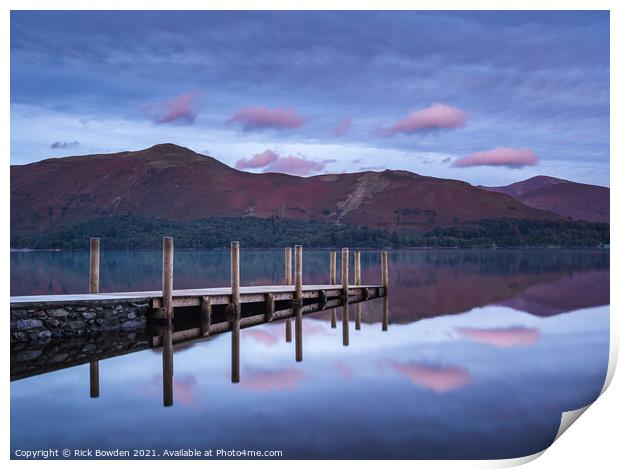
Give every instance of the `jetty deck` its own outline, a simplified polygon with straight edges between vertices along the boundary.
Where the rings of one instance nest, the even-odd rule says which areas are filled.
[[[63,305],[77,303],[82,304],[121,301],[130,302],[149,302],[151,308],[156,309],[161,308],[163,293],[161,289],[157,291],[115,292],[91,294],[71,294],[16,296],[10,298],[11,307],[18,307],[33,304]],[[212,305],[221,305],[231,303],[232,287],[216,287],[218,288],[178,289],[172,291],[172,307],[185,307],[200,306],[203,298],[208,297]],[[239,288],[240,303],[255,303],[264,301],[266,294],[272,294],[275,301],[295,299],[295,285],[263,285],[261,286],[245,286]],[[344,294],[342,284],[322,284],[318,285],[302,285],[302,299],[317,299],[324,295],[328,297],[338,297]],[[351,296],[364,295],[364,290],[368,291],[368,297],[382,296],[382,285],[362,285],[348,286],[347,294]]]

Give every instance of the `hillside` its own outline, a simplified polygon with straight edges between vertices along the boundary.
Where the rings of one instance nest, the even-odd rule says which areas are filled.
[[[461,181],[427,177],[404,171],[390,171],[321,175],[307,178],[276,173],[256,174],[236,170],[212,158],[172,144],[160,144],[141,151],[56,158],[29,164],[11,166],[11,235],[61,228],[105,217],[129,215],[184,221],[214,217],[276,217],[303,221],[361,225],[393,231],[412,231],[423,232],[438,228],[454,226],[483,219],[560,220],[556,215],[527,206],[507,195],[484,190]]]
[[[534,208],[551,211],[564,217],[583,221],[609,223],[610,192],[609,188],[579,183],[546,176],[538,176],[506,186],[494,187],[481,187],[486,190],[509,195],[523,203]]]

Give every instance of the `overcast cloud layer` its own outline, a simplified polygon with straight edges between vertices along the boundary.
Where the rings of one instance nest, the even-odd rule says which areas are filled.
[[[404,169],[427,175],[454,178],[487,185],[505,184],[541,173],[601,185],[609,185],[609,13],[605,12],[86,12],[13,12],[11,16],[11,162],[17,165],[49,157],[139,149],[163,142],[174,142],[249,171],[282,171],[305,175],[369,169]]]

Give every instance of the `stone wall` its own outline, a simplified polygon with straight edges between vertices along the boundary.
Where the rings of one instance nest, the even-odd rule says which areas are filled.
[[[98,303],[74,301],[69,304],[56,303],[52,304],[47,303],[11,304],[11,317],[10,321],[11,335],[11,342],[20,341],[43,340],[55,337],[70,337],[105,331],[134,331],[146,329],[149,304],[146,299],[137,301],[102,301]]]

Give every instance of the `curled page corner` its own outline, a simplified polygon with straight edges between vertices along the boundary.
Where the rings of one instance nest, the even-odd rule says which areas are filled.
[[[592,405],[590,404],[578,409],[574,410],[566,411],[562,413],[560,425],[557,433],[555,437],[553,442],[557,441],[557,440],[579,417]]]

